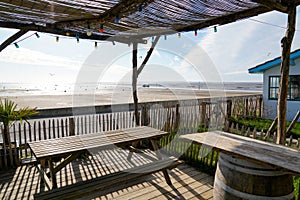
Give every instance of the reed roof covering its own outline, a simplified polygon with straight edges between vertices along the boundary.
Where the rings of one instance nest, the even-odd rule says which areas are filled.
[[[285,12],[289,3],[292,2],[299,4],[300,0],[291,1],[287,0],[184,0],[86,0],[2,0],[0,3],[0,27],[23,29],[51,33],[61,35],[79,36],[80,38],[104,40],[112,36],[117,36],[121,39],[132,39],[132,37],[137,37],[142,38],[154,35],[165,34],[172,31],[192,31],[214,25],[220,25],[232,22],[240,19],[249,17],[273,10],[278,10]],[[86,31],[91,28],[92,36],[87,36]],[[103,26],[103,32],[100,32],[100,26]]]

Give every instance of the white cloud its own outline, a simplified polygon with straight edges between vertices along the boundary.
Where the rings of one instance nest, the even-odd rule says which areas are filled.
[[[20,47],[18,49],[14,47],[10,46],[8,47],[0,53],[0,62],[4,62],[14,64],[24,64],[42,66],[56,66],[63,67],[69,69],[78,69],[82,64],[82,62],[74,60],[71,58],[53,55],[47,54],[42,52],[29,49]]]
[[[239,81],[252,80],[253,75],[247,74],[247,69],[274,58],[280,55],[281,51],[280,42],[281,38],[285,35],[285,29],[276,26],[286,27],[287,22],[286,15],[276,12],[272,12],[257,16],[253,19],[263,22],[262,23],[248,19],[243,20],[219,27],[216,34],[212,30],[208,29],[205,36],[199,41],[199,45],[204,49],[215,64],[220,73],[225,81]],[[296,31],[293,45],[293,49],[300,47],[299,33]],[[256,76],[256,79],[261,78]]]

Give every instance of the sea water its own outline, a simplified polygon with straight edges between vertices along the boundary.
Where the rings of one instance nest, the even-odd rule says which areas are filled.
[[[101,94],[110,93],[116,89],[121,90],[131,90],[131,83],[76,83],[78,84],[70,83],[44,84],[30,83],[6,83],[2,82],[0,85],[0,97],[7,96],[17,96],[40,95],[54,95],[79,94],[90,93],[91,91],[96,94]],[[229,82],[219,83],[189,82],[161,82],[159,83],[139,83],[137,87],[141,87],[149,89],[166,89],[164,88],[173,89],[196,90],[217,90],[246,92],[262,92],[263,84],[259,82]]]

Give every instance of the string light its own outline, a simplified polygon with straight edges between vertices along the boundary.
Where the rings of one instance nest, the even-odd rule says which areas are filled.
[[[116,16],[114,21],[116,22],[114,23],[119,23],[120,19],[119,16]]]
[[[142,4],[139,4],[138,7],[138,11],[141,12],[143,8],[142,9]]]
[[[97,48],[98,47],[98,43],[96,41],[94,44],[94,48]]]
[[[153,35],[152,37],[152,42],[153,44],[155,39]]]
[[[36,32],[35,34],[37,38],[40,38],[39,34]]]
[[[90,27],[90,24],[88,24],[86,35],[89,36],[93,35],[92,34],[92,31]]]
[[[194,35],[197,36],[198,36],[197,30],[195,30]]]
[[[78,44],[79,42],[79,35],[80,34],[76,33],[76,38]]]
[[[56,36],[56,42],[59,42],[59,38],[60,37]]]
[[[70,33],[68,32],[66,32],[66,36],[70,36]]]
[[[102,24],[100,24],[100,30],[99,30],[102,34],[104,31],[104,25]]]
[[[19,45],[16,43],[14,43],[15,47],[18,48],[19,48]]]
[[[217,26],[214,26],[214,32],[217,32]]]

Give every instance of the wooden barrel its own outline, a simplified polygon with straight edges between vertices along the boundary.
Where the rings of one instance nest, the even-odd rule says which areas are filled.
[[[215,176],[214,189],[214,199],[218,200],[227,199],[233,200],[240,199],[259,200],[259,199],[263,200],[268,199],[268,200],[287,199],[294,199],[293,177],[290,175],[280,171],[268,166],[258,164],[240,157],[234,156],[229,155],[221,152]]]

